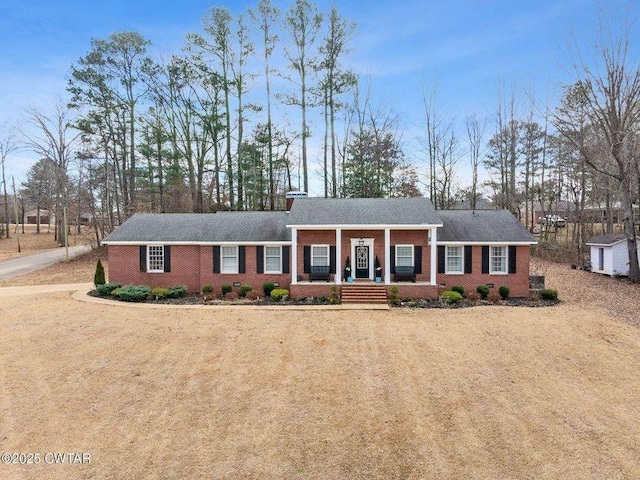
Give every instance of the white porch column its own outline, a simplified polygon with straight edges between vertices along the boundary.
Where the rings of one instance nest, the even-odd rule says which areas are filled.
[[[341,243],[341,228],[336,228],[336,266],[335,281],[336,285],[341,285],[342,281],[342,276]]]
[[[291,280],[291,284],[297,284],[297,275],[298,277],[297,270],[298,272],[297,265],[297,229],[292,227],[291,232],[291,237],[292,241],[291,248],[291,274],[292,278]]]
[[[430,260],[430,282],[433,286],[437,284],[436,276],[437,270],[437,257],[436,234],[437,228],[433,227],[435,228],[431,228],[430,253],[431,253]]]
[[[385,251],[384,256],[385,259],[384,264],[384,283],[389,286],[390,283],[391,276],[390,267],[390,254],[393,254],[393,252],[390,253],[390,228],[385,228],[384,233],[384,247]]]

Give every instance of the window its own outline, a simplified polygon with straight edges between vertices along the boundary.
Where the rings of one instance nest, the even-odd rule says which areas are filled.
[[[147,248],[147,272],[154,273],[160,273],[164,272],[164,245],[148,245]]]
[[[446,268],[445,273],[450,274],[463,274],[463,246],[446,246]]]
[[[396,266],[414,266],[414,258],[413,245],[396,245]]]
[[[282,263],[281,256],[281,246],[266,246],[264,250],[264,269],[265,273],[281,273],[281,267]]]
[[[490,269],[489,273],[496,274],[507,273],[507,248],[504,246],[490,246]]]
[[[238,246],[221,246],[221,273],[232,274],[237,274],[239,269],[238,268]]]
[[[311,266],[329,266],[329,245],[311,245]]]

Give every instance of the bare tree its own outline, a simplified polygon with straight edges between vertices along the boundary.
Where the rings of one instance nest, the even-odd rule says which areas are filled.
[[[6,160],[9,155],[18,149],[17,133],[16,130],[11,127],[4,125],[0,128],[0,161],[2,172],[3,193],[4,201],[4,209],[5,231],[6,238],[9,238],[9,222],[8,199],[5,169]]]
[[[308,99],[310,88],[308,74],[315,62],[311,51],[322,23],[322,15],[318,13],[317,6],[306,0],[296,0],[286,14],[284,25],[293,42],[292,48],[285,48],[285,55],[290,63],[290,68],[297,73],[299,80],[300,97],[288,96],[284,97],[287,104],[300,105],[302,118],[301,126],[303,183],[304,190],[308,192],[309,188],[308,175],[307,140],[309,133],[307,118]]]
[[[58,242],[62,242],[64,237],[62,224],[63,218],[63,209],[67,207],[69,194],[69,177],[68,172],[70,163],[79,145],[81,133],[72,131],[69,121],[69,110],[58,103],[52,114],[48,115],[34,109],[28,110],[26,125],[31,127],[28,132],[23,132],[26,147],[34,152],[41,158],[51,160],[55,167],[55,218],[56,222],[55,237]]]
[[[481,161],[482,149],[482,143],[486,128],[487,121],[480,122],[475,114],[467,115],[465,122],[469,144],[469,158],[472,171],[472,180],[470,194],[470,208],[477,209],[477,203],[480,197],[478,180],[479,176],[479,166]]]
[[[639,158],[637,136],[640,123],[640,70],[638,64],[631,62],[630,50],[630,31],[631,25],[628,20],[623,20],[621,25],[602,25],[599,36],[601,44],[595,49],[599,60],[596,66],[588,65],[580,55],[574,65],[579,81],[574,85],[572,93],[575,97],[574,107],[582,110],[589,120],[594,131],[601,139],[604,148],[597,157],[585,154],[585,161],[594,169],[610,178],[619,185],[619,198],[624,214],[624,231],[627,238],[629,261],[629,279],[634,282],[640,282],[640,270],[633,213],[633,204],[637,197]],[[554,120],[557,130],[578,148],[585,148],[574,141],[576,137],[572,134],[576,129],[573,116],[555,115]]]

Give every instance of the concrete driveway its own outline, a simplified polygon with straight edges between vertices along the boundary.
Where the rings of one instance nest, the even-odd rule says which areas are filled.
[[[65,248],[58,248],[49,250],[37,254],[29,255],[7,260],[0,261],[0,280],[8,279],[40,269],[64,260],[66,255]],[[91,250],[91,245],[80,245],[78,246],[69,247],[69,259]]]

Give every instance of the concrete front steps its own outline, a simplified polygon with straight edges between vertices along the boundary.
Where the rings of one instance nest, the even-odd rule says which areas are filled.
[[[388,303],[386,287],[384,285],[374,284],[362,284],[355,283],[351,284],[342,284],[341,296],[342,304],[384,304]]]

